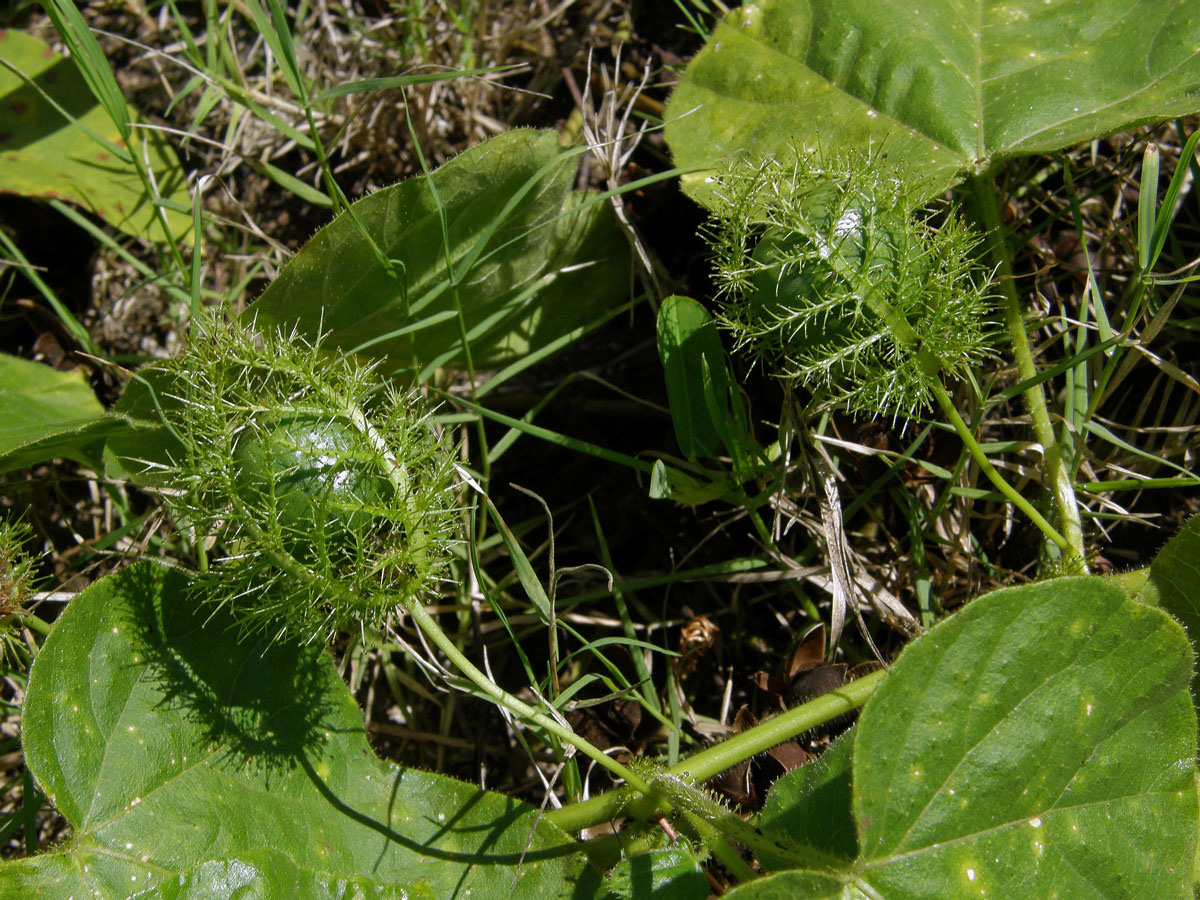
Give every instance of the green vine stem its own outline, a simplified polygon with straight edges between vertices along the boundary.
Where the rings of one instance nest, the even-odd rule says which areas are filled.
[[[26,627],[44,636],[49,636],[53,630],[53,625],[31,612],[21,611],[9,617],[0,618],[0,632],[11,622],[20,627]]]
[[[737,850],[729,844],[717,828],[700,817],[688,816],[688,821],[711,851],[714,856],[731,872],[736,880],[744,883],[752,880],[756,877],[753,869],[748,865]]]
[[[923,346],[911,324],[880,296],[876,286],[863,282],[843,258],[836,253],[829,256],[828,263],[848,281],[858,281],[862,286],[864,300],[888,326],[897,342],[914,349],[921,369],[928,379],[927,388],[948,418],[971,455],[987,478],[1018,508],[1072,561],[1072,568],[1078,570],[1083,567],[1084,554],[1077,506],[1069,474],[1061,462],[1061,457],[1039,385],[1029,389],[1025,395],[1035,394],[1040,407],[1029,401],[1030,409],[1041,409],[1040,418],[1044,419],[1049,437],[1048,443],[1039,429],[1038,436],[1046,450],[1047,475],[1056,488],[1054,493],[1061,521],[1067,522],[1069,518],[1060,495],[1068,496],[1075,523],[1075,541],[1060,532],[999,474],[957,411],[941,380],[942,362]],[[1021,340],[1013,339],[1023,379],[1036,374],[1012,280],[1001,278],[1005,289],[1006,321],[1011,320],[1011,310],[1015,308]],[[1028,360],[1029,373],[1022,366],[1021,359]],[[995,228],[989,228],[989,235],[999,234]],[[1058,489],[1062,480],[1065,479],[1065,489]],[[1039,420],[1039,414],[1034,412],[1035,425]],[[991,197],[994,208],[995,198],[992,193]]]
[[[955,407],[947,391],[938,381],[932,384],[933,395],[980,469],[999,491],[1024,513],[1068,558],[1076,558],[1076,548],[1030,503],[1007,482],[994,467]],[[1081,566],[1083,557],[1078,555]]]
[[[405,610],[420,629],[446,656],[456,668],[493,701],[571,745],[643,794],[650,795],[652,790],[645,780],[598,749],[571,730],[499,687],[467,658],[417,600],[407,600],[404,604]]]
[[[691,756],[666,770],[670,774],[687,777],[697,783],[705,781],[735,765],[836,717],[862,706],[874,693],[887,675],[885,669],[869,674]],[[632,799],[627,791],[614,790],[586,801],[548,812],[545,817],[559,828],[570,833],[617,818]],[[638,813],[653,814],[652,810],[638,809]],[[635,788],[645,794],[650,794],[634,784]]]
[[[1031,415],[1034,434],[1043,448],[1045,484],[1053,503],[1067,546],[1059,545],[1066,554],[1069,568],[1076,574],[1086,574],[1086,555],[1079,508],[1069,472],[1063,461],[1061,444],[1057,441],[1045,397],[1040,384],[1035,384],[1024,391],[1025,403]],[[1038,374],[1012,272],[1011,259],[1006,251],[998,202],[993,182],[989,178],[978,176],[971,180],[971,189],[986,236],[986,249],[996,268],[1002,294],[1004,320],[1020,378],[1028,381]]]
[[[400,602],[412,620],[421,630],[472,683],[495,702],[527,721],[531,722],[575,748],[643,793],[650,793],[650,786],[636,774],[563,725],[504,690],[468,659],[461,649],[443,630],[437,622],[425,609],[419,597],[406,596]],[[411,507],[415,502],[408,473],[402,459],[391,459],[386,471],[398,495]],[[377,448],[386,449],[386,443],[360,408],[350,406],[342,410]],[[426,536],[417,528],[409,536],[417,552],[424,553]]]

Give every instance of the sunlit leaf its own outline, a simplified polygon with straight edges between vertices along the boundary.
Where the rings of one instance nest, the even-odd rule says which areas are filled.
[[[246,314],[262,325],[296,326],[311,339],[325,334],[324,345],[391,359],[398,368],[461,367],[465,362],[460,333],[465,328],[474,365],[497,365],[517,359],[597,320],[628,299],[628,248],[605,204],[581,205],[584,197],[571,192],[579,157],[559,150],[557,134],[515,129],[469,149],[431,174],[434,192],[424,177],[412,178],[355,202],[353,212],[375,245],[373,249],[348,213],[343,213],[321,231],[295,256]],[[391,271],[381,262],[376,250],[391,262]],[[444,211],[446,230],[443,235],[439,206]]]
[[[1195,772],[1196,720],[1189,691],[1194,656],[1181,627],[1162,612],[1132,600],[1118,587],[1097,578],[1069,578],[995,592],[978,599],[907,646],[861,714],[853,746],[853,811],[860,849],[857,861],[824,873],[789,870],[747,884],[729,895],[732,900],[847,898],[899,900],[1003,897],[1009,900],[1140,897],[1190,899],[1197,816]],[[771,809],[772,837],[810,845],[819,825],[788,826],[784,803]],[[836,785],[818,773],[794,780]],[[811,797],[794,799],[798,806],[813,810]]]
[[[981,598],[909,646],[861,715],[854,751],[854,806],[863,854],[857,867],[861,878],[887,898],[916,897],[936,883],[945,897],[1119,897],[1136,883],[1140,897],[1189,898],[1197,816],[1194,770],[1196,722],[1189,691],[1194,656],[1180,626],[1159,611],[1129,600],[1120,589],[1094,578],[1074,578],[1003,590]]]
[[[103,142],[122,150],[119,131],[100,106],[73,62],[52,51],[44,42],[21,32],[0,28],[0,76],[0,191],[34,197],[59,198],[84,208],[128,234],[163,240],[152,204],[134,166]],[[138,131],[146,135],[145,147],[128,148],[130,152],[144,153],[161,196],[185,207],[190,203],[180,162],[159,131]],[[175,241],[191,228],[191,215],[166,208],[164,212]]]
[[[361,715],[322,649],[261,641],[238,642],[225,616],[194,609],[182,575],[144,563],[103,579],[72,601],[32,667],[23,720],[25,757],[40,785],[73,827],[72,839],[55,851],[0,866],[0,899],[85,897],[128,898],[147,895],[183,900],[221,896],[316,898],[371,897],[590,897],[599,881],[569,840],[523,803],[438,775],[382,763],[365,740]],[[219,893],[221,884],[236,884],[241,893]]]
[[[802,150],[833,152],[849,147],[885,153],[930,180],[930,193],[1011,157],[1059,149],[1106,134],[1196,111],[1200,106],[1200,5],[1174,0],[796,0],[760,0],[733,10],[689,65],[668,108],[667,138],[678,166],[707,167],[741,152],[772,157]],[[684,179],[689,191],[703,203],[708,197],[703,171]]]
[[[105,420],[103,409],[87,381],[83,369],[61,372],[42,364],[0,354],[0,471],[31,465],[57,457],[68,457],[93,467],[97,466],[105,435],[126,427],[118,420]]]

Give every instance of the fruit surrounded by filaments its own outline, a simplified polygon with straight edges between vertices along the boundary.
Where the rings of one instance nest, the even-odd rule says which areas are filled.
[[[371,526],[373,510],[380,508],[395,491],[381,469],[386,463],[378,454],[365,449],[366,443],[353,424],[323,413],[286,411],[257,416],[238,436],[233,453],[235,479],[242,497],[274,519],[284,537],[286,550],[301,559],[307,555],[306,544],[320,552],[345,553],[352,548],[356,536]]]

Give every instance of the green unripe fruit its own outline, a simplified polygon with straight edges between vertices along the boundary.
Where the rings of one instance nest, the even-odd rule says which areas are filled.
[[[751,255],[753,273],[747,302],[768,321],[794,322],[800,327],[794,338],[805,344],[817,344],[848,334],[846,313],[859,310],[831,310],[831,304],[837,300],[856,308],[861,302],[862,285],[895,278],[906,238],[904,223],[865,192],[846,197],[830,185],[822,185],[805,196],[800,204],[802,229],[768,228],[758,241]],[[806,314],[819,309],[819,315]]]
[[[816,299],[827,294],[832,272],[826,267],[796,261],[797,252],[808,243],[807,239],[775,231],[762,236],[751,255],[755,268],[746,298],[747,312],[764,330],[778,326],[784,329],[778,339],[782,345],[805,347],[816,346],[847,336],[846,320],[841,315],[806,316],[802,314]]]
[[[329,641],[340,629],[380,628],[403,607],[433,595],[450,565],[459,523],[453,452],[438,431],[420,394],[395,392],[355,358],[305,342],[294,333],[263,331],[218,317],[199,316],[186,354],[162,365],[180,400],[171,429],[182,445],[164,476],[163,502],[193,531],[201,551],[191,588],[199,602],[229,608],[244,629],[305,641]]]
[[[381,461],[375,454],[363,454],[364,439],[348,423],[311,413],[286,413],[260,418],[239,435],[233,454],[235,481],[245,502],[266,510],[278,523],[294,550],[304,542],[342,541],[368,525],[373,517],[370,508],[379,506],[392,494],[392,486],[380,470]]]
[[[876,415],[885,410],[911,414],[929,403],[936,379],[966,372],[984,348],[982,317],[986,281],[976,282],[970,251],[976,239],[955,220],[924,209],[925,185],[884,163],[887,154],[831,156],[803,152],[790,159],[771,159],[745,169],[736,164],[720,178],[722,204],[709,231],[723,303],[717,318],[735,336],[735,349],[750,351],[771,373],[809,390],[816,405],[846,404],[853,412]]]

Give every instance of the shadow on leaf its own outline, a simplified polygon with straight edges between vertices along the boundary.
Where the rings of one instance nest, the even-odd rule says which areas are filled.
[[[136,589],[129,593],[134,599],[127,624],[137,647],[145,653],[143,664],[163,695],[162,705],[195,722],[232,762],[253,764],[268,769],[290,768],[315,751],[326,729],[322,722],[333,708],[323,646],[292,644],[262,636],[244,636],[224,611],[198,605],[189,589],[187,577],[178,571],[146,567],[135,570]]]

